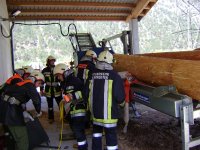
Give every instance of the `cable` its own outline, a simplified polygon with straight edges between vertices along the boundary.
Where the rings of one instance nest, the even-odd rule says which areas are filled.
[[[12,66],[12,70],[14,73],[15,68],[14,70],[15,67],[14,62],[14,54],[13,41],[13,33],[14,25],[15,25],[13,21],[10,29],[10,34],[11,36],[10,40],[11,48],[11,52]]]
[[[20,23],[16,23],[14,24],[23,25],[29,25],[27,26],[36,25],[59,25],[60,31],[62,36],[68,36],[70,33],[70,27],[73,26],[75,30],[75,34],[77,34],[77,29],[75,24],[74,23],[70,23],[68,27],[68,33],[66,34],[63,33],[61,24],[59,23],[43,23],[45,24],[41,23],[43,24],[39,23],[40,24],[36,23],[38,24],[33,23],[35,24]]]
[[[1,32],[2,36],[6,38],[10,38],[12,34],[12,31],[14,27],[14,24],[13,21],[10,29],[9,32],[11,33],[9,35],[5,35],[3,32],[3,25],[1,23]]]

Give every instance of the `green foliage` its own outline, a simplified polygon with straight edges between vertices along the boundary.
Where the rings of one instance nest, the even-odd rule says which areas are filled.
[[[60,30],[58,25],[54,25],[42,26],[41,25],[35,26],[15,25],[14,32],[14,47],[15,59],[15,63],[16,69],[24,65],[33,65],[33,63],[42,63],[44,68],[46,59],[50,55],[54,55],[57,59],[57,63],[62,62],[67,63],[71,61],[73,54],[73,50],[70,42],[68,38],[61,35]],[[79,34],[80,33],[91,33],[96,43],[97,43],[104,38],[120,33],[123,30],[128,29],[128,25],[123,22],[98,22],[92,21],[88,22],[83,21],[79,22],[75,22]],[[67,34],[68,27],[71,22],[64,21],[60,22],[62,26],[62,30],[64,34]],[[117,42],[114,42],[113,47],[118,48]],[[74,28],[72,27],[70,32],[74,32]],[[49,23],[47,22],[39,22],[42,23]],[[26,22],[29,23],[34,23],[32,22]]]
[[[200,46],[199,32],[200,16],[200,0],[192,0],[188,1],[184,0],[159,0],[155,5],[145,17],[139,22],[140,49],[142,53],[156,52],[173,51],[181,50],[194,49]]]

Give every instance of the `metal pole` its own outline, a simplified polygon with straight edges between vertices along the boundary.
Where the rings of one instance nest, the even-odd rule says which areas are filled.
[[[181,106],[180,108],[180,112],[181,118],[180,116],[181,122],[181,129],[182,145],[182,150],[189,150],[190,136],[189,126],[188,117],[188,106]]]

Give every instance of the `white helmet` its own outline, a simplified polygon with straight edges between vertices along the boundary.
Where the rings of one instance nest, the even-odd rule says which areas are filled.
[[[106,62],[107,63],[112,64],[113,62],[113,56],[109,51],[105,50],[103,51],[102,51],[99,55],[97,59],[98,59],[98,61]]]
[[[63,74],[67,69],[68,71],[68,68],[66,64],[62,63],[58,64],[54,67],[53,73],[54,75],[57,74]]]
[[[15,69],[14,72],[18,74],[22,77],[24,75],[25,71],[23,68],[17,68],[19,69]]]
[[[41,72],[35,70],[35,71],[32,72],[30,76],[33,77],[35,77],[35,81],[43,81],[44,82],[45,81],[44,76]]]
[[[51,60],[55,60],[56,62],[56,58],[51,55],[47,57],[46,62],[50,61]]]
[[[23,68],[25,72],[23,73],[29,73],[30,74],[35,70],[30,66],[22,66],[22,70]]]
[[[87,50],[85,56],[89,56],[93,58],[97,58],[97,54],[93,51],[91,50]]]

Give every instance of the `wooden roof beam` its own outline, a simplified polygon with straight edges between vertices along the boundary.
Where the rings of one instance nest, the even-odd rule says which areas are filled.
[[[58,13],[62,13],[71,14],[75,13],[80,14],[86,14],[90,13],[95,14],[120,14],[124,15],[122,14],[126,15],[130,14],[130,11],[122,10],[117,11],[115,10],[73,10],[67,9],[69,10],[53,9],[23,9],[25,10],[21,9],[21,14],[19,15],[23,15],[33,13],[43,14],[44,13],[50,13],[48,14],[55,13],[53,14]],[[9,12],[11,13],[12,11],[10,8]]]
[[[33,20],[85,20],[92,21],[90,20],[95,21],[93,20],[97,21],[95,20],[100,21],[125,21],[126,17],[120,17],[122,16],[116,17],[107,17],[101,16],[103,17],[97,16],[18,16],[14,19],[20,21],[28,20],[32,21]]]
[[[139,0],[136,5],[136,7],[132,9],[132,13],[126,18],[127,23],[130,19],[134,18],[132,19],[137,19],[139,15],[148,5],[151,0]]]
[[[145,9],[146,9],[148,13],[148,9],[149,11],[153,5],[158,1],[156,0],[139,0],[136,5],[136,7],[132,9],[132,13],[126,18],[127,23],[130,19],[134,18],[132,19],[137,19],[143,11]],[[150,7],[150,9],[147,8]]]
[[[135,4],[131,3],[119,3],[103,2],[76,2],[60,1],[37,1],[33,2],[27,1],[18,1],[8,0],[7,5],[10,6],[71,6],[88,7],[100,7],[117,8],[132,8],[136,6]]]

